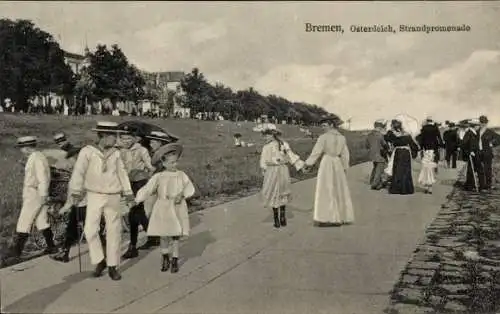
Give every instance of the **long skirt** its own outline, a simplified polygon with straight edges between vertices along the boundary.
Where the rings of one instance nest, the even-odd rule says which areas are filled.
[[[351,223],[354,221],[354,212],[349,188],[345,171],[340,158],[324,155],[320,163],[317,180],[314,207],[314,221],[318,223],[330,223],[334,224]]]
[[[410,150],[404,149],[396,149],[394,153],[394,158],[392,172],[392,177],[391,184],[389,188],[389,194],[397,194],[406,195],[414,193],[414,188],[412,175],[411,154]]]
[[[287,165],[280,165],[278,166],[269,166],[265,172],[261,194],[264,205],[267,208],[276,208],[287,205],[291,199],[291,182],[290,177],[289,170]]]

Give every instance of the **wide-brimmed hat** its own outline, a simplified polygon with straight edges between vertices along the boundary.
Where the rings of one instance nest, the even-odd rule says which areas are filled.
[[[118,127],[118,124],[114,122],[102,121],[104,122],[98,122],[96,127],[92,129],[92,131],[102,133],[128,133],[128,131]]]
[[[387,123],[387,120],[385,119],[379,119],[375,121],[374,124],[376,126],[386,127]]]
[[[67,140],[66,135],[64,133],[60,132],[61,133],[58,133],[53,136],[54,142],[58,144],[63,142]]]
[[[165,143],[171,143],[173,140],[167,133],[158,131],[153,131],[144,137],[151,140],[156,140]]]
[[[487,124],[489,122],[487,117],[485,115],[481,115],[479,118],[479,122],[482,124]]]
[[[282,131],[274,124],[270,123],[265,125],[264,125],[262,130],[262,134],[278,134],[278,135],[282,134]]]
[[[37,137],[35,136],[24,136],[17,139],[16,147],[24,147],[34,145],[38,143]]]
[[[174,152],[177,154],[177,157],[180,157],[183,151],[183,147],[181,144],[177,143],[171,143],[162,146],[155,151],[152,158],[152,163],[156,163],[160,161],[161,161],[162,157],[169,153]]]
[[[481,123],[479,119],[469,119],[468,121],[468,125],[471,126],[479,126]]]

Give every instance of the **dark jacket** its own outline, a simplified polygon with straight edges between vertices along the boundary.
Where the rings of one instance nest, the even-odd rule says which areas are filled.
[[[462,143],[461,148],[463,152],[465,160],[468,160],[470,153],[473,152],[477,155],[479,152],[479,135],[475,132],[471,130],[467,130],[464,136]]]
[[[78,155],[81,149],[81,147],[76,147],[71,144],[72,143],[67,143],[61,147],[61,149],[67,152],[66,159],[68,159]]]
[[[423,150],[435,150],[442,146],[443,142],[439,128],[435,125],[429,124],[423,126],[419,135],[417,138],[419,146]]]
[[[443,137],[444,142],[445,146],[448,151],[456,151],[459,146],[460,140],[458,135],[458,131],[455,129],[449,129],[444,132]]]
[[[374,130],[368,134],[366,141],[366,148],[369,149],[369,157],[371,161],[376,162],[383,162],[387,161],[389,147],[384,138],[384,136],[379,130]]]
[[[482,151],[481,151],[485,157],[493,158],[493,147],[499,146],[500,144],[500,134],[499,134],[494,131],[490,129],[486,129],[483,134],[482,134],[480,139],[482,143]]]

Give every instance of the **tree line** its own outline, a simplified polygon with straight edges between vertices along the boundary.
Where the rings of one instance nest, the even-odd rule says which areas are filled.
[[[35,96],[62,95],[67,99],[75,113],[84,113],[86,105],[105,100],[109,100],[113,108],[119,102],[131,102],[137,105],[140,100],[147,99],[161,104],[167,112],[171,111],[174,103],[189,109],[192,117],[198,113],[217,113],[231,120],[254,120],[263,115],[290,122],[293,120],[307,124],[317,122],[319,118],[330,113],[318,106],[302,102],[293,102],[276,95],[264,96],[252,88],[234,91],[221,83],[210,84],[197,67],[186,74],[181,81],[176,92],[166,91],[146,77],[137,67],[130,63],[118,45],[97,45],[94,51],[86,50],[84,68],[76,75],[65,62],[65,53],[51,34],[44,31],[28,20],[18,20],[0,19],[0,105],[5,105],[3,100],[10,98],[17,110],[27,112],[31,106],[30,99]]]

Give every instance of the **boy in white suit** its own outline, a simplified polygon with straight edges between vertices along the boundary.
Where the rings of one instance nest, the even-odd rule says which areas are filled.
[[[37,145],[37,138],[33,136],[26,136],[18,139],[17,144],[23,154],[28,158],[25,167],[25,173],[22,196],[23,202],[16,228],[17,235],[13,249],[12,247],[14,257],[18,259],[21,255],[30,232],[33,223],[35,223],[38,230],[41,230],[47,245],[45,252],[49,254],[57,252],[56,248],[53,241],[53,234],[48,223],[47,210],[46,204],[49,200],[50,172],[49,164],[45,155],[36,149]]]
[[[100,122],[93,131],[97,133],[98,139],[96,145],[86,145],[79,153],[69,185],[69,192],[75,203],[79,202],[86,193],[87,199],[87,210],[84,231],[89,247],[89,253],[92,265],[97,265],[94,273],[94,277],[100,277],[107,265],[109,270],[109,276],[114,280],[120,280],[121,276],[117,270],[120,260],[121,250],[120,246],[121,238],[121,215],[120,200],[123,195],[128,202],[132,202],[134,198],[125,166],[119,151],[115,147],[117,136],[120,131],[116,123],[112,122]],[[106,228],[106,258],[104,254],[99,235],[100,219],[104,213]]]

